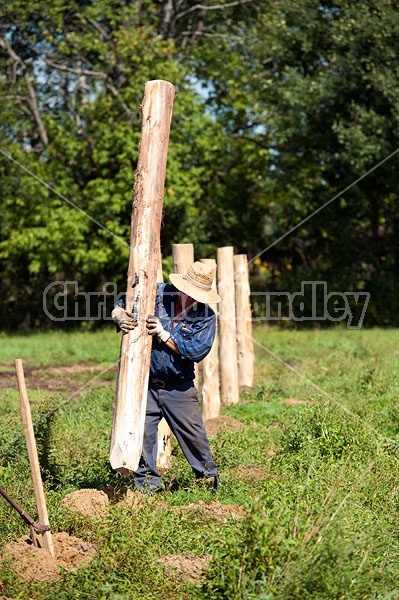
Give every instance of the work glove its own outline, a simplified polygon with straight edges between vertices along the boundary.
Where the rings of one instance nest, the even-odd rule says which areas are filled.
[[[158,340],[162,342],[167,342],[170,337],[170,333],[164,329],[159,319],[155,316],[149,315],[146,320],[146,325],[147,333],[152,336],[157,336]]]
[[[126,333],[133,330],[137,325],[137,321],[130,312],[129,314],[123,307],[116,305],[111,314],[112,318],[122,331]]]

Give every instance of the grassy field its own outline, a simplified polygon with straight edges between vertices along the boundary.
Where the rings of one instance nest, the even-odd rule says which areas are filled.
[[[4,558],[0,568],[0,594],[14,599],[65,600],[214,600],[361,599],[384,600],[399,598],[399,494],[398,469],[399,415],[399,354],[397,330],[369,330],[291,331],[262,326],[255,329],[256,351],[256,380],[254,389],[242,391],[239,405],[222,407],[225,426],[209,437],[223,483],[216,495],[197,485],[176,444],[172,467],[165,472],[165,491],[134,506],[123,503],[111,504],[105,516],[93,519],[72,511],[60,503],[66,495],[80,489],[118,489],[131,485],[109,469],[108,454],[120,337],[111,329],[99,332],[0,336],[0,485],[36,519],[37,515],[12,364],[15,357],[23,360],[46,490],[46,497],[52,531],[68,533],[97,547],[93,561],[73,573],[62,569],[58,580],[23,582]],[[178,572],[172,576],[158,560],[171,555],[206,557],[207,567],[202,578],[191,581]],[[0,497],[0,548],[30,532],[16,512]],[[213,506],[239,508],[244,516],[218,520],[205,508]]]

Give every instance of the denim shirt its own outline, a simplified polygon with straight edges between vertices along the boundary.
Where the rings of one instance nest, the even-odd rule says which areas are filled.
[[[190,379],[194,379],[194,362],[199,362],[209,353],[214,340],[216,328],[216,317],[214,312],[207,304],[195,303],[185,318],[180,320],[177,325],[173,326],[178,291],[172,284],[160,283],[157,287],[155,310],[155,314],[161,322],[165,330],[171,333],[171,338],[179,350],[179,354],[153,337],[150,367],[150,378],[157,378],[167,381],[174,381]],[[124,307],[124,301],[117,302]]]

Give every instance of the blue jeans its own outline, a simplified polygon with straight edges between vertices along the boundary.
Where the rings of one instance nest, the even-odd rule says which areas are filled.
[[[201,413],[199,406],[198,393],[192,381],[187,381],[172,387],[159,388],[151,382],[148,391],[142,454],[135,479],[135,487],[140,490],[154,492],[161,486],[162,478],[156,469],[157,449],[157,431],[160,420],[164,417],[174,435],[197,478],[217,476],[217,469],[212,456]]]

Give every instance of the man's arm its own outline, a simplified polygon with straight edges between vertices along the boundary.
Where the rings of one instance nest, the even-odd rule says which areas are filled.
[[[190,323],[191,329],[189,333],[183,332],[181,328],[174,329],[171,333],[164,329],[159,319],[154,316],[147,317],[146,324],[147,332],[152,336],[156,335],[159,342],[164,344],[178,354],[195,362],[200,362],[209,352],[212,346],[214,340],[216,329],[216,316],[212,310],[208,315],[198,319],[197,321]]]
[[[216,317],[214,311],[209,311],[207,315],[200,316],[197,320],[189,322],[186,328],[177,328],[171,332],[171,341],[174,342],[181,356],[195,362],[199,362],[205,358],[211,349],[215,337],[216,329]]]

